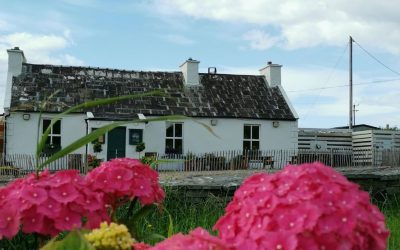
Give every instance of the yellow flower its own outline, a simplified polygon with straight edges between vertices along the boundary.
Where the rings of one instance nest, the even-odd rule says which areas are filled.
[[[107,224],[107,221],[100,224],[100,228],[92,230],[93,231],[85,235],[86,239],[93,245],[96,250],[126,250],[131,249],[134,242],[126,226],[121,224],[121,225],[114,223]]]

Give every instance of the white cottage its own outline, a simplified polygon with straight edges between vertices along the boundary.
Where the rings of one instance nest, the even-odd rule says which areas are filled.
[[[238,75],[217,73],[215,68],[209,68],[209,73],[199,73],[198,68],[199,62],[190,58],[181,65],[179,72],[148,72],[86,67],[44,65],[27,63],[22,50],[16,48],[8,50],[8,74],[5,100],[6,124],[6,153],[34,154],[39,130],[39,137],[54,115],[70,107],[90,100],[144,92],[159,89],[167,93],[168,97],[147,97],[136,100],[129,100],[110,105],[101,106],[65,116],[53,126],[46,145],[46,151],[50,153],[62,148],[91,131],[104,125],[116,121],[137,119],[140,115],[148,118],[175,114],[189,116],[210,126],[219,137],[214,136],[193,120],[169,121],[129,124],[116,128],[100,138],[103,150],[98,157],[105,159],[120,157],[137,157],[136,146],[138,142],[144,141],[146,146],[145,152],[154,152],[159,154],[172,153],[183,154],[188,152],[203,153],[226,150],[257,149],[261,150],[274,149],[297,149],[298,117],[281,85],[281,65],[269,63],[266,67],[260,70],[261,75]],[[57,90],[61,90],[48,101],[39,122],[39,105]],[[93,145],[79,149],[76,153],[93,153]]]

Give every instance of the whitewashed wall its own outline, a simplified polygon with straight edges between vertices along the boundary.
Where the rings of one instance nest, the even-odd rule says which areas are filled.
[[[7,138],[6,147],[6,152],[11,154],[15,153],[22,154],[35,154],[37,141],[37,126],[39,117],[39,113],[30,113],[30,120],[23,120],[23,113],[14,112],[6,119],[7,125],[7,129],[6,134]],[[85,121],[86,115],[80,114],[72,114],[62,118],[61,121],[61,146],[65,147],[77,139],[85,135],[86,133],[86,126]],[[42,114],[42,118],[50,118],[54,117],[54,114]],[[74,153],[82,153],[86,152],[84,147]],[[40,123],[39,137],[42,133],[42,123]]]
[[[129,145],[129,129],[145,129],[145,124],[143,123],[131,123],[123,125],[123,127],[126,127],[126,137],[125,135],[126,141],[125,145],[126,151],[126,157],[139,158],[139,154],[140,153],[136,152],[136,145]],[[93,127],[94,128],[99,128],[101,127],[112,123],[112,121],[107,121],[89,120],[88,124],[89,128],[89,132],[91,132]],[[106,160],[107,158],[107,152],[108,134],[105,134],[105,144],[102,144],[102,152],[96,154],[98,158]],[[89,144],[88,149],[88,153],[91,154],[95,154],[93,151],[93,144]],[[143,140],[145,141],[146,145],[146,149],[144,152],[148,151],[147,149],[147,145],[145,135],[145,131],[143,135]],[[140,157],[144,155],[143,151],[140,155]]]
[[[260,149],[264,150],[275,149],[297,149],[297,142],[298,128],[297,121],[279,121],[279,127],[274,128],[271,121],[262,120],[240,119],[217,119],[217,126],[210,126],[210,119],[196,119],[211,127],[214,132],[218,137],[214,136],[201,125],[191,120],[186,120],[182,121],[183,125],[183,134],[184,152],[203,153],[227,150],[241,150],[243,142],[243,125],[250,124],[260,125]],[[147,124],[144,133],[144,140],[146,144],[146,152],[157,152],[163,155],[165,147],[165,134],[166,126],[165,122],[156,122]]]
[[[210,126],[210,119],[196,119],[199,121],[211,127],[214,132],[218,137],[213,135],[201,125],[191,120],[183,120],[183,152],[202,153],[227,150],[241,150],[243,141],[243,126],[247,124],[260,125],[260,149],[264,150],[277,149],[297,149],[298,129],[297,121],[279,121],[279,127],[274,128],[271,121],[262,120],[240,119],[217,119],[217,126]],[[7,153],[35,154],[37,135],[38,114],[33,113],[28,121],[22,119],[23,113],[12,113],[7,119]],[[139,157],[134,145],[129,145],[128,134],[129,136],[129,129],[143,129],[143,139],[146,145],[145,152],[156,152],[163,155],[165,151],[165,144],[166,122],[136,123],[126,124],[126,157]],[[62,147],[64,147],[86,134],[86,126],[85,121],[86,115],[82,114],[73,114],[62,118],[61,127]],[[111,121],[104,121],[88,120],[89,131],[111,123]],[[106,134],[106,143],[102,145],[103,151],[98,154],[98,158],[107,159],[107,145],[108,139]],[[93,145],[89,144],[88,149],[88,153],[93,154]],[[85,146],[74,153],[85,153]],[[42,118],[51,118],[53,114],[44,114]],[[42,128],[39,129],[41,134]]]

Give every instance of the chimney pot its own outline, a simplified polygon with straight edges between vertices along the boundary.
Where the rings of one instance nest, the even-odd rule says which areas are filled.
[[[217,74],[217,68],[215,67],[208,67],[208,74]]]
[[[272,64],[272,61],[268,61],[267,64],[270,65]]]

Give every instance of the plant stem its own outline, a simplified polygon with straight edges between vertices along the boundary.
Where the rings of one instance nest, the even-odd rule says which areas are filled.
[[[127,218],[128,218],[132,217],[130,216],[133,215],[133,210],[137,201],[137,197],[135,197],[131,202],[127,212]]]

